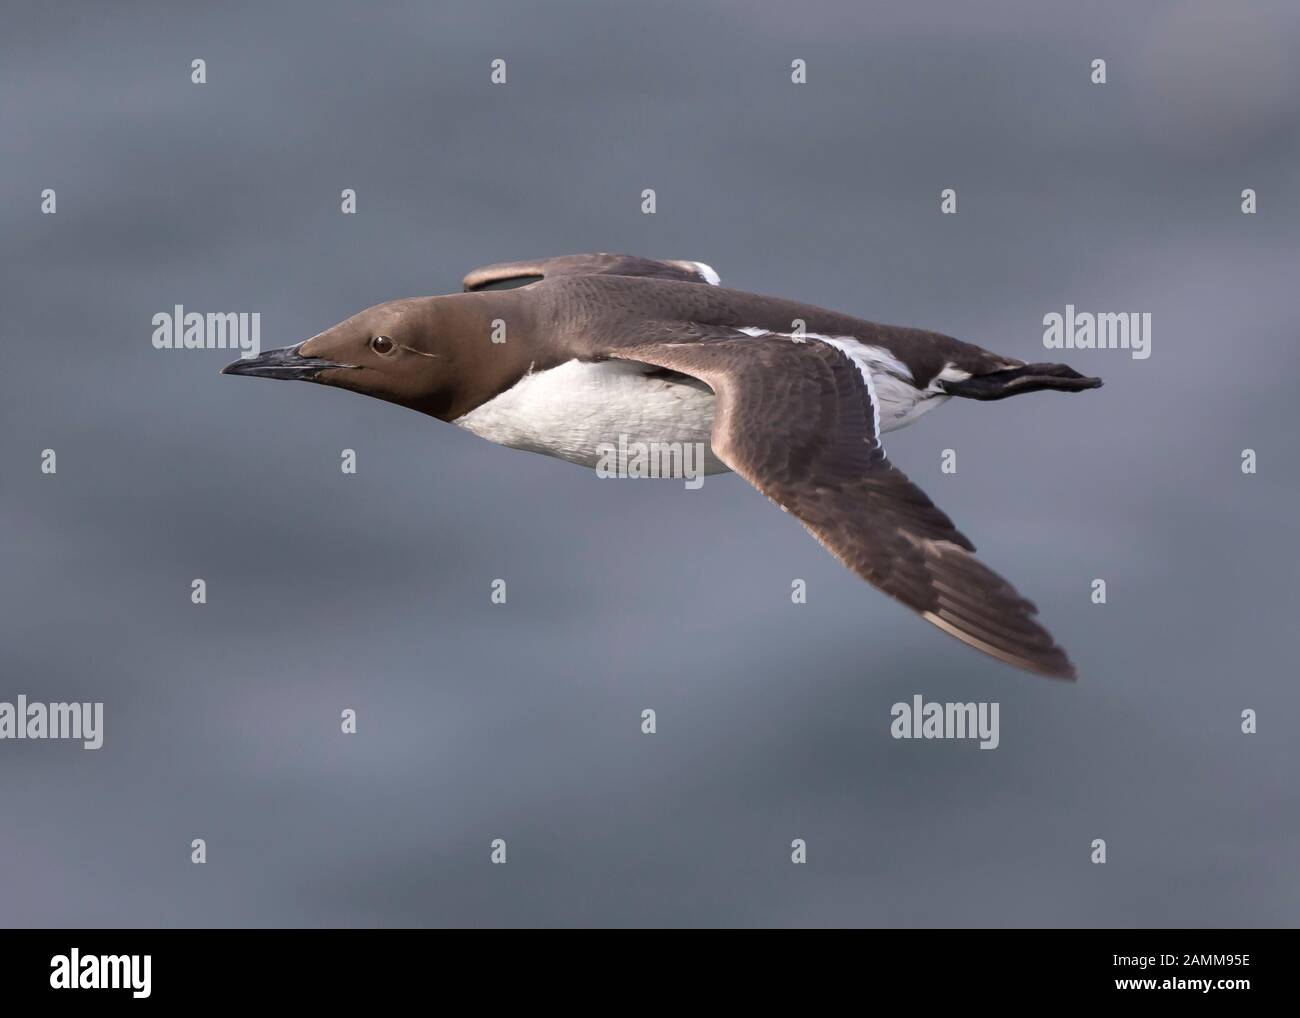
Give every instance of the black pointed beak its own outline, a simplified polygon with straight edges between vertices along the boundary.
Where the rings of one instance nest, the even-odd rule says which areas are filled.
[[[237,360],[223,367],[221,373],[226,374],[292,380],[310,380],[323,370],[356,367],[351,365],[314,357],[303,357],[299,352],[302,343],[295,346],[265,352],[256,357]]]

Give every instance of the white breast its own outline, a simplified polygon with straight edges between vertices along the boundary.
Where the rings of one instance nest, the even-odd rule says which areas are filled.
[[[602,460],[601,446],[641,443],[645,444],[700,443],[704,449],[705,475],[725,472],[729,469],[714,456],[710,444],[715,396],[705,385],[649,374],[656,369],[638,363],[614,360],[592,363],[572,361],[545,371],[528,374],[508,390],[455,421],[458,426],[497,444],[555,457],[593,468]]]

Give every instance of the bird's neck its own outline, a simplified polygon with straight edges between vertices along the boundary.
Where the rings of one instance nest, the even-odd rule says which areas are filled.
[[[454,338],[454,354],[461,383],[436,415],[445,420],[456,420],[510,387],[531,371],[552,366],[539,347],[534,314],[529,302],[512,290],[452,295],[446,299],[446,305],[439,308],[438,328]]]

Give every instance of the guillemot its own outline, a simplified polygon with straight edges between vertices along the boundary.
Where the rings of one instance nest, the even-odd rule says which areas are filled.
[[[1074,678],[1073,665],[1036,618],[1037,608],[974,556],[974,546],[930,499],[887,459],[880,438],[954,397],[988,401],[1040,390],[1081,391],[1103,384],[1062,364],[1029,364],[941,334],[873,323],[810,305],[724,288],[715,270],[703,263],[594,253],[496,264],[470,271],[459,294],[401,299],[376,305],[295,346],[233,362],[222,373],[318,382],[371,396],[447,421],[496,443],[595,467],[602,448],[616,441],[705,443],[707,474],[733,470],[795,517],[844,565],[954,637],[1013,666],[1052,677]]]

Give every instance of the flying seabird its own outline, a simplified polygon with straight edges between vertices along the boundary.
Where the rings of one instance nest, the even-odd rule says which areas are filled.
[[[844,565],[954,637],[1011,665],[1047,676],[1075,677],[1066,654],[1036,620],[1037,608],[975,557],[973,545],[885,455],[880,436],[912,422],[953,396],[986,401],[1041,390],[1081,391],[1103,384],[1060,364],[1028,364],[937,333],[873,323],[801,303],[724,288],[713,268],[696,261],[660,261],[613,254],[587,254],[490,265],[468,273],[460,294],[402,299],[376,305],[295,346],[235,361],[223,373],[318,382],[385,400],[452,423],[491,441],[593,467],[611,443],[704,443],[707,474],[733,470],[795,517]]]

